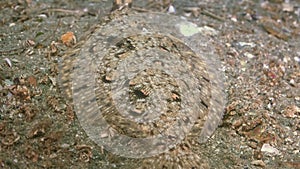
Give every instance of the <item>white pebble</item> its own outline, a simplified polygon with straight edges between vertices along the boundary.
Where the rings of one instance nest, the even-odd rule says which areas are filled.
[[[244,53],[244,54],[247,58],[251,59],[255,57],[254,55],[248,52]]]
[[[168,13],[172,14],[176,13],[176,10],[174,6],[172,5],[170,5],[168,9]]]
[[[300,58],[296,56],[295,58],[294,56],[294,60],[297,62],[300,62]]]

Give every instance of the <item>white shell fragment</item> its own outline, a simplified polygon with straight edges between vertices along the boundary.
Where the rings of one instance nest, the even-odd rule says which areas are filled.
[[[261,149],[262,152],[266,152],[267,153],[276,155],[280,154],[279,150],[278,150],[270,145],[271,144],[263,144],[262,148]]]

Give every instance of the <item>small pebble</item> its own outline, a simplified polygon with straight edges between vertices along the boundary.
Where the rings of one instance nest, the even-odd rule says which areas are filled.
[[[254,160],[256,161],[252,161],[251,164],[256,166],[265,167],[266,166],[264,162],[261,160]]]
[[[237,45],[241,47],[243,47],[248,46],[252,48],[256,46],[256,44],[255,43],[247,42],[238,42],[238,44]]]
[[[285,12],[293,12],[294,10],[294,6],[292,4],[288,3],[283,3],[282,6],[282,10]]]
[[[238,21],[236,17],[237,16],[232,16],[231,19],[231,21],[236,22]]]
[[[39,18],[47,18],[47,15],[43,14],[38,15]]]
[[[69,148],[71,146],[69,144],[65,143],[64,142],[61,146],[61,148]]]
[[[12,27],[16,25],[15,23],[11,23],[10,22],[9,27]]]
[[[289,82],[290,85],[294,86],[295,84],[294,78],[293,80],[292,78]]]
[[[172,14],[176,13],[176,10],[174,6],[172,5],[170,5],[168,9],[168,13]]]
[[[294,60],[299,63],[300,63],[300,58],[296,56],[295,58],[294,56]]]
[[[211,35],[209,36],[216,35],[218,34],[218,31],[211,27],[207,26],[202,26],[204,27],[199,27],[199,32],[200,32],[205,35]]]
[[[244,53],[244,54],[247,58],[251,59],[255,57],[254,55],[248,52]]]

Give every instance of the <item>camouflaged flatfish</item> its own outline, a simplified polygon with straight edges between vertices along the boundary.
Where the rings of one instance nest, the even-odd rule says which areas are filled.
[[[216,55],[209,35],[203,33],[202,27],[192,23],[181,17],[158,13],[137,13],[125,11],[120,14],[114,13],[105,19],[103,23],[94,28],[72,51],[63,56],[60,67],[60,79],[61,85],[66,94],[73,102],[76,114],[87,135],[96,143],[105,147],[109,151],[115,154],[132,158],[146,158],[142,168],[205,168],[199,156],[192,151],[192,147],[204,142],[209,138],[218,126],[222,118],[226,99],[224,91],[224,76],[219,69],[220,65]]]

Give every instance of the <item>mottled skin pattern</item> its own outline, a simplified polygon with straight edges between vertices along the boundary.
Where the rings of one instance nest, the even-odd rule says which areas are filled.
[[[201,112],[204,112],[195,123],[189,135],[179,144],[174,148],[169,151],[154,157],[144,159],[140,168],[209,168],[209,165],[197,154],[192,151],[192,148],[207,140],[218,126],[223,115],[222,108],[225,104],[223,99],[225,99],[224,94],[222,90],[216,90],[223,81],[217,77],[217,73],[211,73],[216,68],[212,65],[207,65],[206,61],[199,60],[198,66],[201,67],[202,72],[199,76],[206,89],[206,95],[202,99],[203,104]],[[66,96],[71,102],[73,97],[72,90],[72,75],[74,63],[81,48],[89,37],[92,36],[95,31],[102,26],[107,24],[114,20],[116,20],[121,17],[128,14],[127,8],[115,11],[110,15],[104,18],[102,24],[94,27],[91,31],[87,32],[85,38],[79,42],[69,51],[63,56],[60,66],[60,72],[59,81]],[[116,131],[135,137],[143,137],[157,133],[153,130],[148,130],[149,126],[147,127],[135,124],[131,122],[127,122],[126,118],[122,118],[117,111],[109,111],[105,118],[111,125],[115,127]],[[103,83],[99,91],[99,105],[104,104],[100,101],[107,99],[108,95],[104,86],[110,79],[109,77],[104,77],[104,81],[99,83]],[[180,43],[180,41],[176,42],[171,42],[165,41],[167,45],[163,48],[168,48],[168,43],[171,51],[174,46],[172,43]],[[185,48],[177,48],[179,53],[187,53],[182,51]],[[163,127],[163,123],[159,124],[157,123],[158,128]],[[126,48],[126,45],[120,45],[120,48]],[[142,37],[136,41],[143,41]],[[217,61],[213,64],[219,64]],[[214,98],[220,96],[220,98],[216,99]],[[181,56],[185,58],[189,56]],[[195,110],[195,114],[199,112]],[[90,119],[94,117],[86,117]],[[163,42],[163,39],[158,41]],[[169,123],[166,120],[165,123]],[[87,97],[89,97],[87,93]],[[110,108],[110,110],[114,107]],[[113,112],[115,113],[108,113]]]

